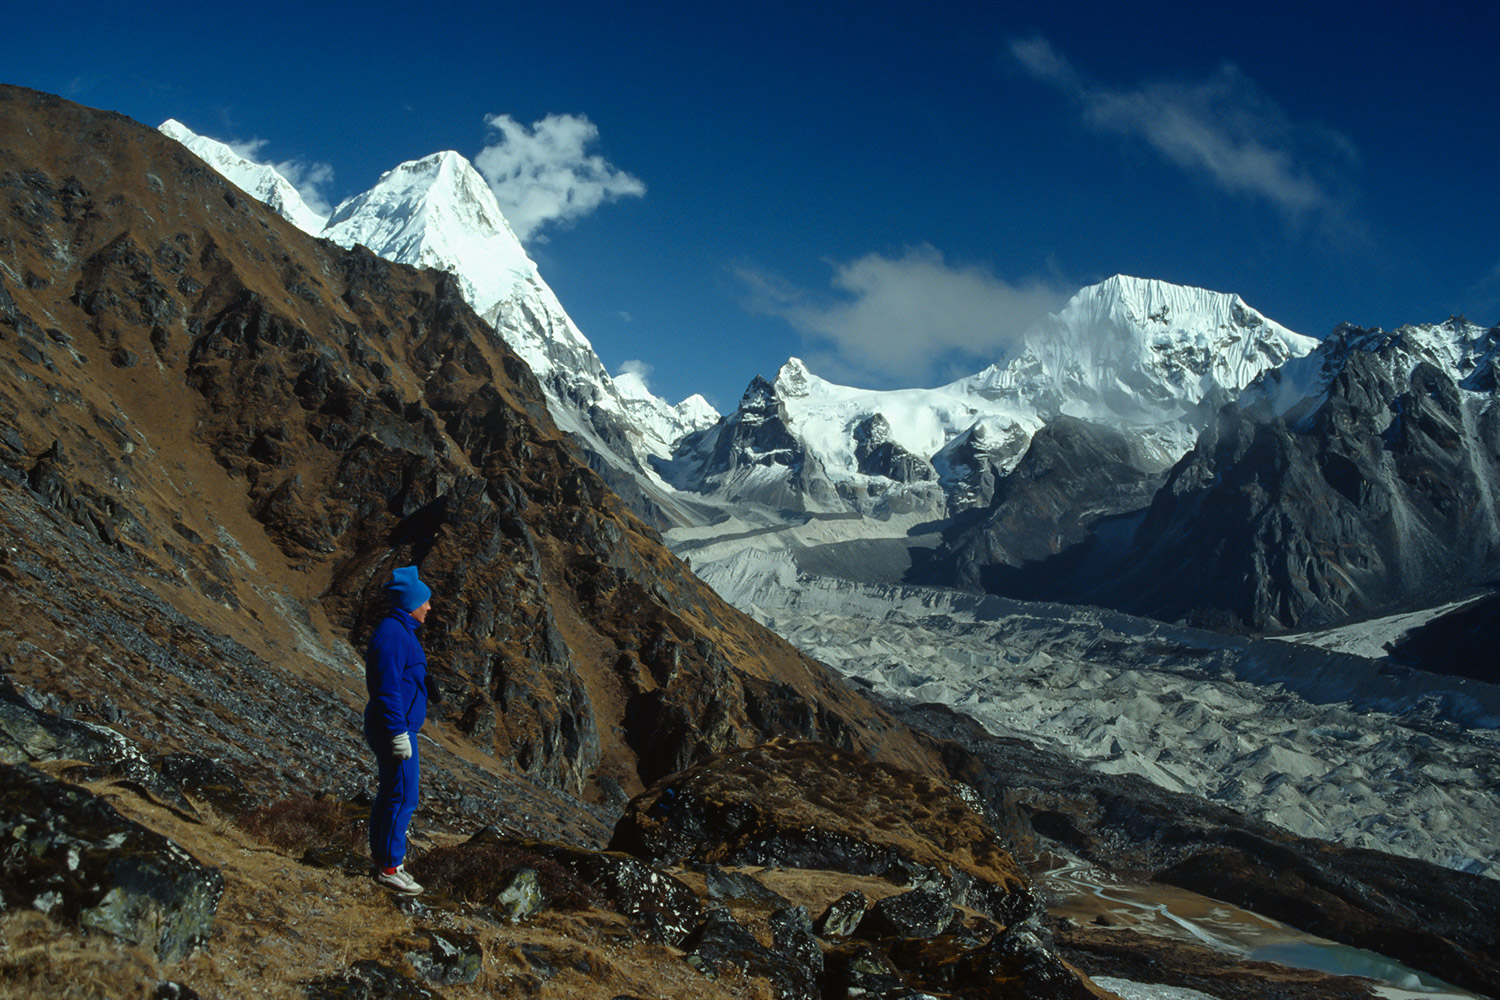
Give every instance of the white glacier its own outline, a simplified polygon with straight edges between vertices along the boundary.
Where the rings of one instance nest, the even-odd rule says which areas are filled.
[[[1104,773],[1136,774],[1165,788],[1200,795],[1306,836],[1410,856],[1491,877],[1500,877],[1500,847],[1490,835],[1500,818],[1492,787],[1500,763],[1500,688],[1464,679],[1390,668],[1377,662],[1282,642],[1215,635],[1091,608],[1021,602],[930,588],[874,585],[804,575],[774,534],[762,534],[740,547],[703,545],[691,552],[694,571],[726,598],[806,652],[897,701],[944,703],[972,717],[996,735],[1025,738],[1066,753]]]

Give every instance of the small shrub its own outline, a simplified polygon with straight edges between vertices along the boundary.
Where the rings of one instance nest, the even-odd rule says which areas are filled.
[[[280,849],[296,852],[316,847],[344,848],[357,852],[365,849],[367,838],[366,828],[367,814],[357,807],[333,799],[302,796],[285,799],[250,811],[239,818],[236,823],[257,839]]]
[[[420,874],[423,882],[446,891],[458,898],[482,904],[495,904],[505,874],[523,866],[537,872],[544,893],[553,908],[564,910],[582,910],[597,905],[597,897],[590,886],[578,878],[565,866],[549,858],[514,846],[494,844],[459,845],[435,848],[420,857]]]

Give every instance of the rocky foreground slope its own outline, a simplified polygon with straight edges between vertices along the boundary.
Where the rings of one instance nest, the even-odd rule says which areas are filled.
[[[0,773],[0,994],[124,996],[915,996],[1108,997],[1059,956],[1037,887],[1006,846],[1072,851],[1053,825],[1026,831],[1006,809],[1005,760],[916,730],[725,603],[681,565],[576,456],[528,369],[464,301],[454,280],[311,239],[233,187],[182,147],[127,119],[13,87],[0,94],[0,639],[0,756],[11,765]],[[358,806],[371,780],[356,720],[364,697],[358,651],[391,567],[417,561],[438,596],[426,636],[433,696],[417,842],[432,895],[400,907],[362,879]],[[1453,982],[1486,990],[1494,941],[1432,914],[1500,912],[1491,882],[1390,859],[1401,907],[1344,895],[1307,898],[1313,913],[1353,911],[1366,941],[1429,940],[1413,958]],[[1168,955],[1119,936],[1157,984],[1212,977],[1221,1000],[1245,997],[1262,972],[1181,948]],[[1282,997],[1371,996],[1361,981],[1278,973]],[[1215,870],[1214,835],[1183,844],[1172,863]],[[1157,838],[1163,826],[1124,826],[1123,843]],[[1334,850],[1325,844],[1283,844],[1292,858]],[[1137,855],[1122,849],[1120,875],[1141,878]]]

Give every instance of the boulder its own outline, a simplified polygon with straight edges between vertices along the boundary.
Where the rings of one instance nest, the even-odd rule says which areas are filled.
[[[868,906],[868,901],[864,894],[857,890],[851,890],[832,902],[814,924],[817,935],[827,938],[852,936],[861,922]]]
[[[855,998],[862,1000],[917,1000],[929,996],[910,987],[887,956],[866,942],[851,942],[834,948],[824,956],[827,966],[823,996],[832,1000]]]
[[[822,994],[820,984],[825,968],[824,957],[813,930],[812,923],[805,908],[798,906],[781,909],[772,914],[769,921],[772,934],[772,950],[778,962],[778,975],[772,980],[783,1000],[814,1000]]]
[[[678,945],[704,920],[704,910],[696,894],[681,881],[634,857],[618,852],[604,852],[540,841],[520,840],[513,842],[525,849],[562,864],[603,898],[610,907],[626,917],[649,938],[671,945]]]
[[[512,924],[538,913],[545,905],[545,898],[538,873],[531,868],[518,868],[505,876],[497,896],[496,907]]]
[[[727,871],[718,865],[710,863],[703,868],[709,898],[716,900],[728,899],[761,904],[780,908],[789,906],[790,902],[780,895],[769,889],[748,873]]]
[[[1058,956],[1051,940],[1038,919],[1029,920],[1009,928],[985,945],[964,954],[957,963],[956,978],[959,985],[974,991],[974,995],[1013,998],[1047,997],[1051,1000],[1093,1000],[1097,996]]]
[[[404,958],[428,982],[442,985],[472,983],[478,978],[483,966],[483,951],[478,941],[471,935],[456,931],[441,931],[428,929],[421,931],[421,942],[415,947],[404,952]]]
[[[118,779],[137,789],[156,802],[190,818],[196,818],[196,812],[176,787],[151,765],[130,740],[104,726],[66,718],[51,709],[62,707],[54,696],[38,697],[35,693],[18,689],[8,681],[0,680],[0,763],[20,763],[59,760],[78,760],[91,766],[78,772],[78,780]]]
[[[170,840],[127,819],[90,791],[57,781],[26,766],[0,765],[0,895],[6,907],[36,908],[58,920],[108,934],[123,941],[151,949],[162,961],[174,961],[188,955],[210,932],[224,884],[221,872],[203,865]]]
[[[950,894],[925,888],[919,888],[881,899],[867,911],[857,927],[860,936],[874,938],[886,937],[919,938],[933,937],[944,932],[949,925],[954,913]]]
[[[778,967],[775,957],[743,926],[725,909],[715,909],[708,912],[704,920],[681,944],[687,963],[710,977],[716,977],[732,970],[743,975],[770,977]]]

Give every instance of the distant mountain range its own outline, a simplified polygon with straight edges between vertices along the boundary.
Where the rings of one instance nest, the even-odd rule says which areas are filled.
[[[817,512],[856,511],[878,515],[919,509],[936,518],[991,502],[995,483],[1020,463],[1036,431],[1067,415],[1119,430],[1129,438],[1133,462],[1145,469],[1163,470],[1189,449],[1199,430],[1199,403],[1245,386],[1256,374],[1312,351],[1317,342],[1271,322],[1235,296],[1118,275],[1077,293],[1065,308],[1025,334],[1014,353],[981,372],[938,388],[873,391],[836,385],[815,376],[796,358],[786,363],[773,382],[753,381],[737,410],[718,425],[681,444],[663,472],[675,486],[731,503],[752,503]]]
[[[458,153],[442,152],[400,165],[323,220],[276,171],[169,121],[161,129],[305,231],[394,260],[453,273],[464,297],[536,373],[557,426],[570,433],[591,464],[684,555],[731,562],[775,538],[803,573],[978,589],[1019,597],[1092,602],[1171,619],[1272,630],[1365,616],[1439,591],[1447,597],[1500,575],[1494,332],[1460,321],[1391,332],[1342,327],[1324,342],[1292,332],[1229,294],[1120,275],[1080,290],[1060,311],[1015,338],[1015,346],[983,371],[941,387],[878,391],[828,383],[793,357],[769,380],[756,376],[733,413],[721,416],[698,395],[673,407],[630,374],[612,378],[527,256],[483,179]]]

